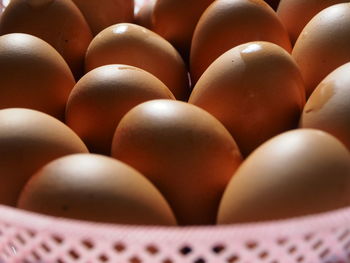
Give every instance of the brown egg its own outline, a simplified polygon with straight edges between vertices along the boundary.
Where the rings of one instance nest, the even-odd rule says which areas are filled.
[[[318,86],[311,95],[306,104],[300,121],[300,127],[320,129],[329,133],[336,137],[350,149],[350,88],[350,63],[348,63],[338,68],[327,76]]]
[[[123,22],[132,22],[134,15],[134,0],[72,0],[78,7],[84,16],[90,27],[94,35],[98,34],[102,30],[111,25]]]
[[[136,106],[124,116],[117,128],[113,139],[112,150],[112,156],[134,167],[152,181],[165,197],[172,208],[179,223],[183,225],[192,224],[214,224],[220,198],[227,183],[241,162],[241,156],[235,142],[223,125],[207,112],[195,106],[183,102],[167,100],[153,100]]]
[[[86,71],[89,71],[97,67],[109,64],[123,64],[135,66],[145,70],[151,73],[162,81],[172,92],[177,99],[186,99],[189,92],[189,83],[186,69],[183,60],[174,47],[163,38],[151,31],[143,27],[134,24],[124,23],[111,26],[99,33],[92,41],[87,51],[86,58]]]
[[[292,54],[298,65],[305,81],[307,98],[308,98],[318,84],[330,73],[338,67],[350,61],[350,3],[339,4],[334,5],[325,9],[319,13],[306,25],[295,44]]]
[[[266,2],[275,10],[277,10],[278,5],[279,7],[280,0],[263,0]]]
[[[292,43],[294,44],[303,29],[310,20],[318,13],[322,10],[332,5],[340,3],[349,2],[346,0],[306,0],[281,0],[277,10],[277,14],[280,19],[286,28],[289,34]]]
[[[155,2],[156,1],[147,1],[142,5],[135,15],[135,23],[146,28],[151,29],[152,25],[152,15]]]
[[[107,65],[95,69],[89,72],[82,78],[79,81],[72,91],[67,103],[66,114],[66,124],[73,129],[87,145],[91,151],[109,155],[114,132],[120,120],[130,109],[139,104],[148,100],[157,99],[175,99],[167,87],[158,79],[151,74],[141,69],[135,67],[124,65]]]
[[[46,113],[58,118],[63,119],[64,115],[65,105],[70,92],[75,84],[74,78],[67,64],[57,51],[44,41],[36,37],[26,34],[14,33],[1,36],[0,41],[0,108],[18,107],[35,109]]]
[[[225,224],[272,220],[281,219],[323,212],[334,209],[350,206],[350,155],[347,149],[334,137],[324,132],[310,129],[300,129],[285,133],[275,137],[264,144],[251,154],[243,163],[237,171],[227,187],[221,201],[218,216],[218,224]]]
[[[72,1],[68,0],[11,0],[11,1],[1,16],[0,25],[0,34],[15,33],[25,33],[34,35],[44,40],[54,47],[62,56],[66,60],[72,71],[77,78],[82,74],[84,58],[86,50],[92,38],[90,29],[82,14]]]
[[[268,41],[279,45],[288,51],[291,51],[291,46],[288,35],[273,9],[267,5],[263,0],[238,0],[234,1],[228,0],[222,0],[213,2],[202,15],[195,29],[192,41],[190,60],[191,76],[194,83],[198,80],[201,75],[214,60],[226,51],[238,45],[251,41]]]
[[[125,224],[154,225],[176,225],[176,220],[167,202],[159,192],[144,176],[124,163],[108,157],[92,154],[73,154],[55,160],[49,163],[32,176],[24,188],[19,198],[18,207],[23,209],[48,215],[101,222]]]
[[[27,109],[12,108],[8,109],[0,110],[0,204],[11,205],[15,205],[19,194],[22,188],[31,175],[44,165],[52,160],[65,155],[76,153],[84,153],[88,152],[87,148],[77,135],[69,128],[65,124],[50,116],[41,112]]]
[[[206,110],[223,123],[236,141],[241,151],[245,156],[266,140],[284,131],[297,127],[299,118],[305,102],[305,92],[301,75],[297,66],[289,54],[282,48],[272,43],[266,42],[250,42],[238,46],[226,52],[213,62],[198,81],[188,101]]]
[[[189,52],[192,38],[195,27],[201,15],[214,0],[190,0],[186,1],[172,0],[157,0],[155,4],[152,16],[152,30],[163,37],[171,43],[182,53],[185,58],[189,57]]]

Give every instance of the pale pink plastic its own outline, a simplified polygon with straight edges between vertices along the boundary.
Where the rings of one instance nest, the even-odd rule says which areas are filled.
[[[98,224],[48,217],[0,206],[0,263],[6,263],[100,263],[111,262],[120,263],[262,263],[343,263],[350,262],[350,208],[315,216],[292,219],[284,221],[255,224],[199,227],[150,227]]]
[[[151,227],[98,224],[50,217],[35,214],[4,206],[0,206],[0,263],[264,263],[350,263],[350,208],[340,210],[319,215],[283,221],[255,224],[199,227]],[[135,0],[138,5],[147,0]]]

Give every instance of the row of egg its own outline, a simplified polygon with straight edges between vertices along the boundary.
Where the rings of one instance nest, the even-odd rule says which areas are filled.
[[[181,58],[171,45],[152,32],[133,24],[117,24],[103,31],[91,42],[86,58],[86,69],[89,57],[92,65],[89,72],[76,83],[64,61],[54,49],[39,39],[21,33],[2,36],[3,83],[2,108],[15,107],[34,108],[51,114],[65,121],[94,152],[108,153],[112,147],[112,156],[134,167],[151,181],[165,197],[180,224],[206,224],[215,222],[226,223],[279,218],[317,212],[348,205],[347,193],[348,153],[343,145],[329,135],[317,131],[302,130],[280,135],[259,148],[240,166],[242,159],[240,151],[246,156],[268,138],[296,126],[305,102],[305,92],[298,66],[287,52],[276,45],[265,42],[254,42],[238,46],[226,52],[214,61],[197,82],[188,102],[202,107],[218,119],[192,105],[174,101],[155,101],[141,104],[125,115],[133,107],[146,100],[163,99],[186,98],[189,90],[178,84],[170,85],[171,80],[186,83],[187,76]],[[175,219],[166,203],[153,186],[137,187],[127,180],[122,189],[136,189],[125,194],[107,177],[100,180],[86,177],[87,171],[97,175],[102,174],[101,169],[109,163],[116,168],[116,161],[103,156],[85,155],[59,159],[47,165],[32,178],[21,195],[19,206],[34,211],[61,216],[122,223],[142,223],[134,218],[163,218],[157,222],[148,219],[143,223],[164,224],[175,224]],[[4,110],[3,144],[4,143],[3,173],[10,175],[3,179],[4,204],[14,204],[23,185],[35,171],[50,161],[67,154],[88,152],[83,142],[65,126],[57,123],[50,125],[46,115],[45,125],[29,116],[28,110]],[[345,65],[326,78],[315,91],[305,107],[301,127],[333,128],[330,132],[346,143],[346,69]],[[98,212],[91,212],[91,203],[106,213],[114,212],[113,219],[107,219]],[[233,173],[236,173],[226,191],[217,216],[221,196]],[[129,173],[138,173],[118,161],[118,169],[129,169]],[[18,120],[17,125],[34,125],[33,130],[26,126],[15,128],[11,123]],[[77,175],[80,168],[83,175],[68,180],[66,174]],[[164,63],[159,65],[151,64],[163,59]],[[228,1],[246,4],[251,1]],[[137,209],[125,212],[135,204]],[[99,59],[112,60],[99,64]],[[70,140],[63,138],[69,132]],[[167,52],[162,43],[171,49]],[[165,71],[171,67],[171,75]],[[150,200],[158,200],[153,206]],[[101,38],[105,32],[108,38]],[[36,52],[35,45],[41,45]],[[77,193],[83,193],[79,200]],[[162,44],[153,44],[159,40]],[[87,204],[81,200],[90,200]]]
[[[134,0],[115,1],[105,0],[103,4],[97,1],[65,0],[61,1],[51,0],[12,0],[3,13],[0,24],[0,35],[17,32],[32,34],[41,38],[54,47],[67,62],[76,78],[80,78],[84,71],[84,59],[86,55],[85,72],[102,65],[111,63],[128,64],[142,68],[152,73],[167,85],[178,99],[186,99],[189,93],[186,67],[181,58],[169,42],[177,48],[187,61],[188,55],[193,86],[205,70],[218,56],[235,46],[251,41],[268,41],[279,45],[289,52],[296,40],[293,55],[300,68],[306,83],[307,96],[311,94],[317,83],[336,67],[347,62],[348,54],[347,49],[348,41],[349,5],[343,4],[318,14],[321,10],[334,4],[348,2],[343,0],[311,1],[303,1],[285,0],[281,2],[276,13],[262,0],[250,1],[246,0],[194,1],[190,3],[171,0],[148,1],[150,5],[148,18],[149,22],[144,24],[157,34],[146,29],[128,25],[106,28],[119,22],[133,22]],[[64,22],[60,17],[65,17]]]

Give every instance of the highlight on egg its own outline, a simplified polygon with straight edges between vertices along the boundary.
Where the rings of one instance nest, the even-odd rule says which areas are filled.
[[[161,80],[167,86],[177,99],[186,100],[189,93],[189,81],[186,67],[184,61],[174,47],[167,41],[155,33],[141,26],[128,23],[120,23],[106,28],[95,37],[90,44],[86,54],[85,68],[87,72],[97,67],[109,64],[124,64],[134,66],[140,68],[149,72]]]
[[[223,53],[232,48],[241,44],[252,41],[267,41],[272,42],[280,46],[290,53],[291,45],[288,34],[281,22],[272,8],[262,0],[221,0],[219,1],[214,1],[206,10],[202,15],[197,24],[192,39],[190,59],[190,70],[193,83],[195,83],[210,64]]]
[[[69,154],[80,153],[87,153],[88,151],[86,147],[79,137],[68,127],[57,119],[38,111],[20,108],[9,108],[0,110],[0,204],[15,206],[18,196],[22,188],[27,181],[36,171],[49,162],[55,159]]]
[[[66,61],[70,67],[76,79],[80,78],[83,72],[84,58],[87,48],[92,39],[92,34],[90,28],[81,12],[71,0],[11,0],[1,15],[0,20],[0,35],[12,33],[27,33],[39,37],[54,47]]]
[[[157,78],[151,74],[139,68],[131,66],[117,64],[119,65],[108,65],[99,67],[89,72],[80,79],[73,89],[68,100],[66,110],[66,124],[75,131],[86,144],[92,152],[110,155],[110,151],[114,132],[120,120],[130,109],[139,104],[146,101],[156,99],[176,99],[168,88]]]
[[[350,41],[350,3],[341,3],[329,7],[323,10],[315,16],[312,19],[304,28],[296,42],[292,52],[292,55],[299,67],[305,82],[306,94],[308,98],[310,95],[317,86],[327,75],[340,66],[350,61],[350,53],[349,49]]]
[[[298,129],[277,135],[259,147],[244,161],[230,181],[225,191],[221,201],[217,219],[217,224],[230,224],[285,219],[294,217],[320,213],[345,207],[350,205],[350,153],[342,143],[330,134],[322,131],[311,129]]]
[[[43,167],[31,177],[21,193],[18,203],[18,207],[30,211],[54,216],[108,223],[148,225],[176,225],[176,220],[167,202],[155,187],[142,175],[137,171],[124,163],[108,157],[92,154],[73,154],[54,160]]]
[[[331,134],[336,137],[350,149],[350,88],[350,63],[346,63],[333,71],[324,79],[321,82],[312,93],[305,106],[300,121],[300,127],[305,128],[313,128],[323,130]]]
[[[0,36],[0,109],[14,107],[29,108],[44,112],[62,120],[63,120],[66,103],[69,95],[75,84],[74,78],[68,65],[56,50],[46,42],[34,36],[20,33],[13,33]]]
[[[152,100],[138,105],[129,111],[121,120],[115,132],[112,145],[112,157],[127,163],[145,175],[160,191],[168,201],[180,225],[213,224],[223,190],[242,160],[240,152],[234,140],[222,124],[210,114],[196,106],[183,102],[171,100]]]
[[[303,80],[299,69],[289,53],[279,46],[268,42],[256,41],[240,45],[227,51],[212,63],[199,79],[190,96],[189,103],[199,106],[213,115],[226,127],[236,141],[243,155],[246,156],[266,140],[280,133],[297,127],[301,112],[305,103],[305,92]]]

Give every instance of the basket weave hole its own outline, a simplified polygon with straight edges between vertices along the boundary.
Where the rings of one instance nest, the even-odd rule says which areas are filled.
[[[314,234],[313,233],[309,233],[304,236],[304,240],[308,242],[312,240],[314,236]]]
[[[174,263],[171,259],[167,258],[168,259],[164,259],[162,263]]]
[[[186,245],[182,246],[179,250],[179,253],[184,256],[186,256],[192,253],[193,251],[193,250],[190,246]]]
[[[60,245],[63,243],[64,239],[61,237],[57,235],[52,235],[51,238],[55,243],[56,245]]]
[[[258,255],[259,258],[262,259],[267,259],[269,256],[269,252],[265,250],[263,251],[261,251]]]
[[[134,256],[130,258],[129,262],[132,263],[142,263],[142,260],[136,256]]]
[[[301,256],[297,257],[296,261],[299,263],[304,262],[304,256]]]
[[[125,251],[126,249],[126,245],[125,247],[124,243],[120,242],[116,242],[118,243],[115,243],[113,247],[114,249],[114,251],[118,252],[116,253],[121,253]]]
[[[322,240],[318,240],[313,244],[312,248],[313,250],[317,250],[323,245],[323,241]]]
[[[27,243],[25,239],[22,235],[21,233],[17,233],[15,236],[15,240],[18,242],[20,243],[18,244],[25,245]]]
[[[102,254],[100,255],[99,255],[98,259],[99,261],[105,263],[103,262],[108,262],[109,261],[109,257],[107,255],[103,254]]]
[[[32,251],[31,254],[36,261],[40,261],[41,260],[41,256],[35,251]]]
[[[222,244],[216,244],[218,245],[214,245],[212,248],[212,252],[216,254],[220,254],[225,251],[226,247],[226,245]]]
[[[235,263],[239,261],[240,259],[240,257],[239,256],[234,254],[235,255],[231,255],[227,260],[227,263]]]
[[[288,249],[288,253],[291,254],[295,254],[297,251],[297,247],[295,245],[291,245]]]
[[[329,254],[330,253],[330,249],[328,248],[324,249],[319,255],[319,256],[321,259],[325,259]]]
[[[83,248],[87,250],[91,250],[94,249],[95,246],[93,242],[87,239],[83,239],[85,240],[81,240],[81,244]]]
[[[26,233],[29,237],[34,238],[36,236],[36,232],[29,229],[27,229]]]
[[[339,241],[343,241],[348,237],[350,233],[349,229],[347,229],[339,235],[338,239]]]
[[[206,263],[206,262],[203,258],[199,258],[195,260],[194,263]]]
[[[70,257],[72,259],[76,261],[80,259],[80,254],[74,249],[70,249],[68,252],[68,254]]]
[[[51,249],[49,245],[45,243],[41,243],[40,247],[41,247],[44,253],[50,253],[51,251]]]
[[[288,239],[283,237],[279,238],[276,240],[276,243],[280,246],[284,246],[288,241]]]
[[[147,245],[145,248],[146,251],[151,255],[155,255],[159,253],[159,250],[157,246],[153,244],[149,244],[151,245]]]
[[[252,241],[247,241],[245,244],[246,248],[249,250],[255,250],[258,246],[258,242],[251,240]]]
[[[348,241],[343,245],[345,246],[343,246],[346,251],[350,249],[350,240]]]

